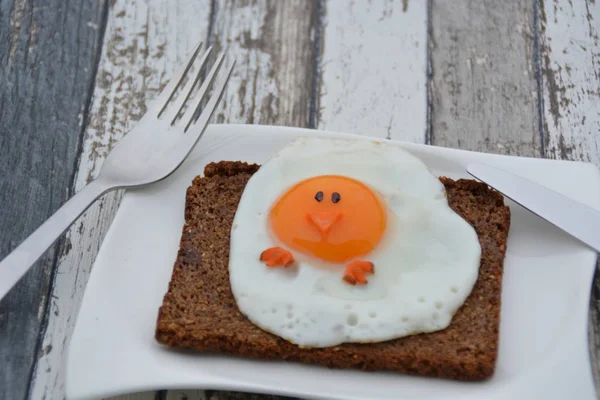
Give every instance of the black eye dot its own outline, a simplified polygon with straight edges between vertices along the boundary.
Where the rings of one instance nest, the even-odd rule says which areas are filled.
[[[315,199],[319,202],[321,202],[323,199],[324,195],[322,191],[318,191],[315,196]]]
[[[339,193],[337,192],[333,192],[332,195],[332,202],[334,203],[338,203],[341,199],[341,197]]]

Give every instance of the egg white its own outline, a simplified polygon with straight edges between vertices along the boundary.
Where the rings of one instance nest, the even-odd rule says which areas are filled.
[[[298,345],[308,347],[329,347],[345,342],[378,342],[423,332],[446,329],[455,313],[469,295],[477,278],[481,252],[478,238],[473,228],[448,206],[443,185],[420,160],[395,144],[359,139],[298,138],[279,152],[259,169],[248,182],[236,213],[231,233],[229,269],[231,288],[240,311],[259,327]],[[374,251],[359,258],[375,263],[375,273],[367,276],[369,284],[352,286],[342,280],[344,265],[328,263],[290,249],[297,262],[293,268],[268,268],[258,259],[263,250],[281,244],[268,232],[268,214],[275,201],[297,182],[319,175],[342,175],[361,181],[377,192],[387,208],[388,227],[381,242]]]

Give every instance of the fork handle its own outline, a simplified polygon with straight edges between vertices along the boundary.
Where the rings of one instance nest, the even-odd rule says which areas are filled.
[[[110,189],[97,181],[92,181],[70,199],[47,220],[22,243],[0,262],[0,301],[29,269],[45,252],[69,227],[95,200]]]

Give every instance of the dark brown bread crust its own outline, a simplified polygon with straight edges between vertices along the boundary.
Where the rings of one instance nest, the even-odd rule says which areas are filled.
[[[421,334],[375,344],[347,344],[321,349],[302,349],[255,326],[239,311],[230,289],[228,273],[228,259],[230,230],[240,197],[247,182],[259,166],[238,162],[220,162],[206,166],[204,178],[196,177],[187,192],[185,218],[180,247],[168,291],[160,308],[155,336],[158,341],[168,346],[225,353],[245,357],[296,361],[338,368],[356,368],[364,370],[391,370],[404,373],[462,380],[483,380],[491,377],[494,371],[497,352],[500,311],[500,298],[504,256],[510,221],[510,212],[499,193],[476,181],[439,178],[446,188],[450,206],[474,227],[479,237],[482,253],[479,277],[470,296],[458,311],[447,329],[433,333]]]
[[[217,163],[213,162],[206,165],[204,171],[204,177],[209,178],[216,176],[229,177],[241,174],[248,174],[252,175],[259,169],[259,165],[255,164],[249,164],[245,162],[238,161],[236,162],[219,162]]]

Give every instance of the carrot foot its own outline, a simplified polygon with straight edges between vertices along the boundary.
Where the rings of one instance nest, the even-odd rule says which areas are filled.
[[[265,262],[267,266],[272,267],[281,266],[285,268],[290,267],[294,262],[294,258],[290,252],[280,247],[272,247],[262,252],[260,256],[260,261]]]
[[[374,265],[372,262],[356,260],[348,264],[346,268],[344,273],[343,280],[352,285],[361,284],[366,284],[368,281],[365,276],[365,274],[374,274]]]

